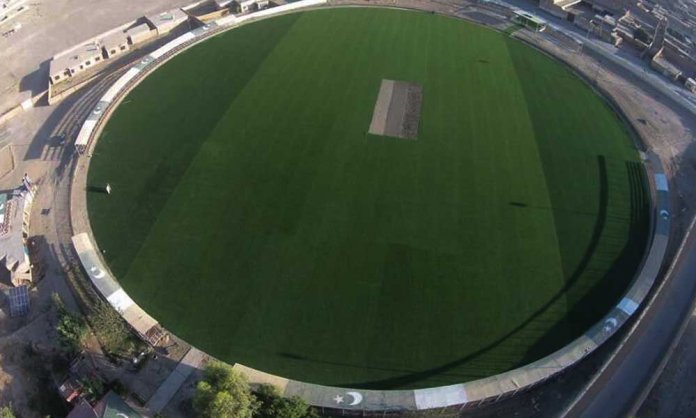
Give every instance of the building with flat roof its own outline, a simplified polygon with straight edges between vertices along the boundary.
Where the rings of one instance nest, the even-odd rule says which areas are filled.
[[[157,36],[157,31],[151,29],[147,22],[126,30],[125,34],[131,45],[135,45],[144,42]]]
[[[270,4],[268,0],[240,0],[238,3],[240,13],[249,13],[254,11],[263,9],[268,8]]]
[[[159,36],[169,33],[172,30],[188,20],[188,15],[180,9],[173,9],[168,11],[154,15],[146,16],[147,21],[153,26]]]
[[[104,55],[107,58],[112,58],[112,57],[128,51],[129,47],[128,38],[124,32],[119,31],[114,33],[109,34],[102,38],[101,43]]]
[[[56,84],[90,68],[102,60],[102,46],[97,42],[91,42],[79,46],[68,52],[59,56],[54,56],[50,63],[49,74],[51,83]]]
[[[0,261],[9,275],[10,282],[15,286],[32,282],[32,271],[27,244],[27,239],[29,235],[30,216],[34,195],[35,188],[25,175],[24,184],[11,193],[0,195]]]

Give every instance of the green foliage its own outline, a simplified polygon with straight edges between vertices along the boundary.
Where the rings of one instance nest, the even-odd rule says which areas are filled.
[[[203,418],[251,418],[257,407],[256,401],[250,391],[245,377],[235,371],[229,366],[220,362],[212,361],[205,367],[203,379],[198,383],[193,401],[194,408]]]
[[[300,398],[296,396],[289,398],[283,398],[276,387],[268,384],[264,384],[259,386],[255,393],[256,398],[259,402],[259,406],[255,416],[259,418],[313,418],[317,417],[316,413],[311,409],[309,405]]]
[[[78,351],[82,348],[89,333],[89,329],[82,318],[67,310],[64,304],[57,293],[52,293],[52,300],[57,310],[58,316],[58,321],[56,325],[56,329],[62,346],[72,352]]]
[[[93,328],[98,336],[101,343],[105,350],[113,353],[124,350],[130,342],[130,334],[125,323],[116,310],[106,303],[100,301],[95,307],[89,319]]]
[[[16,416],[13,411],[11,407],[11,405],[8,405],[0,407],[0,418],[15,418]]]
[[[93,399],[98,399],[106,392],[104,386],[103,382],[97,378],[87,379],[82,381],[83,385],[82,393],[87,396]]]

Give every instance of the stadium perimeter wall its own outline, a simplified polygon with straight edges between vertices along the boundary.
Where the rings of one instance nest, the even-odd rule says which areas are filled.
[[[252,383],[268,382],[277,385],[285,396],[300,396],[309,403],[320,408],[339,409],[350,415],[409,410],[424,410],[436,408],[463,409],[498,400],[536,386],[579,362],[609,339],[641,306],[660,273],[668,243],[670,227],[670,201],[668,181],[660,161],[654,156],[650,157],[649,181],[653,202],[652,236],[640,271],[621,300],[603,319],[574,341],[561,349],[533,363],[501,374],[470,382],[426,389],[385,391],[357,390],[304,383],[269,374],[237,364],[233,367],[245,374]],[[73,244],[85,272],[104,299],[118,311],[137,333],[146,338],[150,330],[158,326],[157,321],[139,308],[120,286],[101,256],[86,217],[86,178],[90,155],[104,124],[125,95],[145,77],[177,53],[219,33],[256,20],[298,10],[328,5],[327,0],[302,0],[290,4],[239,17],[230,15],[188,32],[145,57],[126,72],[103,96],[84,123],[76,140],[76,150],[82,155],[75,166],[71,191],[71,222],[74,233]]]

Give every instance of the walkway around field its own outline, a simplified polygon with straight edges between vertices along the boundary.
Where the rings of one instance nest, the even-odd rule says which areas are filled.
[[[206,357],[204,353],[194,347],[193,346],[182,359],[178,365],[161,385],[150,399],[145,406],[148,410],[154,413],[160,413],[169,402],[194,370],[201,368],[203,361]]]

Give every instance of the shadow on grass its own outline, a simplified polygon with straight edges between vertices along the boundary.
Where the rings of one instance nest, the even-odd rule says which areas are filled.
[[[568,325],[573,321],[572,328],[578,329],[577,320],[584,327],[589,327],[606,312],[595,309],[587,312],[588,303],[599,294],[606,298],[606,292],[618,297],[626,284],[608,280],[614,275],[635,269],[635,259],[641,255],[647,232],[645,227],[647,203],[645,199],[644,173],[640,163],[629,163],[627,164],[631,186],[631,224],[628,244],[619,257],[601,281],[582,299],[574,307],[567,318],[557,324],[530,349],[518,366],[534,361],[560,348],[568,342]],[[564,287],[531,315],[510,331],[483,347],[461,358],[430,369],[379,380],[356,382],[343,382],[339,386],[369,389],[391,389],[412,387],[418,382],[451,372],[458,367],[494,349],[534,321],[559,300],[564,297],[583,274],[595,253],[606,224],[609,190],[606,162],[605,156],[597,156],[599,184],[599,208],[592,236],[581,260],[576,268],[566,281]],[[314,363],[335,364],[293,355],[287,355],[295,359]],[[509,202],[514,206],[525,207],[518,202]]]

